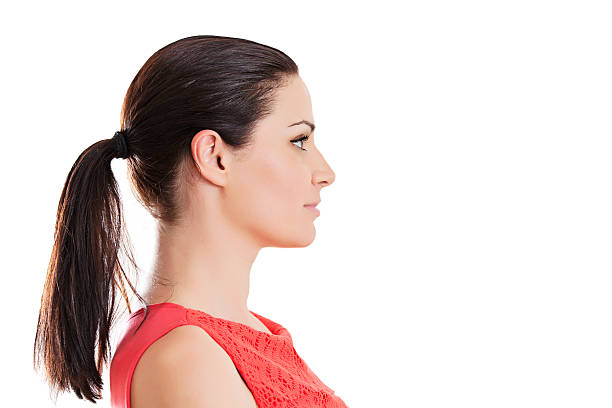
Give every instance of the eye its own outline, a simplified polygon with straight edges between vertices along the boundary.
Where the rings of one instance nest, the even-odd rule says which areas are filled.
[[[291,143],[293,143],[302,142],[309,139],[309,135],[305,135],[295,140],[292,140]],[[308,149],[303,149],[302,147],[298,146],[299,147],[303,150],[307,150]],[[303,147],[303,142],[302,144]]]

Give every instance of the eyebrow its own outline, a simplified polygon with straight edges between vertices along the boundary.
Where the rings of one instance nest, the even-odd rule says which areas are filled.
[[[315,125],[312,123],[306,120],[301,120],[301,121],[294,123],[288,126],[289,127],[302,124],[307,124],[311,129],[311,131],[314,131],[315,129]]]

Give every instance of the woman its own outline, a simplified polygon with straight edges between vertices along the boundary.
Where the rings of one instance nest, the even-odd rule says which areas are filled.
[[[121,115],[121,131],[87,148],[72,166],[61,194],[56,224],[55,243],[42,298],[34,349],[35,368],[43,360],[49,382],[59,390],[72,389],[78,397],[94,401],[101,398],[101,372],[111,350],[109,335],[116,309],[116,289],[123,295],[131,316],[111,361],[110,388],[112,407],[346,407],[345,403],[313,373],[295,351],[289,332],[281,325],[247,309],[250,267],[263,247],[303,247],[313,242],[321,188],[334,182],[334,173],[314,144],[314,124],[309,94],[293,60],[277,49],[243,39],[207,35],[184,38],[165,46],[152,55],[136,75],[126,94]],[[144,296],[138,295],[117,258],[121,249],[136,269],[126,232],[122,230],[121,202],[110,162],[115,157],[128,159],[129,178],[138,199],[158,222],[158,245],[152,279]],[[126,283],[145,306],[132,313],[126,291]]]

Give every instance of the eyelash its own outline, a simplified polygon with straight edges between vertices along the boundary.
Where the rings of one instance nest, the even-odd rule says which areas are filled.
[[[305,141],[309,139],[309,135],[305,135],[295,140],[290,141],[292,142],[290,143],[295,143],[301,141]],[[307,151],[308,150],[298,146],[301,149],[305,151]],[[302,144],[303,146],[303,143]]]

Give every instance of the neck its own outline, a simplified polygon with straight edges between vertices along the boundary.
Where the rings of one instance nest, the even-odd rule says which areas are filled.
[[[191,308],[204,311],[214,316],[230,320],[239,321],[252,318],[248,310],[247,304],[250,282],[250,271],[260,247],[245,238],[244,232],[206,220],[202,225],[196,222],[185,228],[158,228],[158,241],[156,258],[149,288],[144,297],[148,304],[167,302],[172,302]]]

